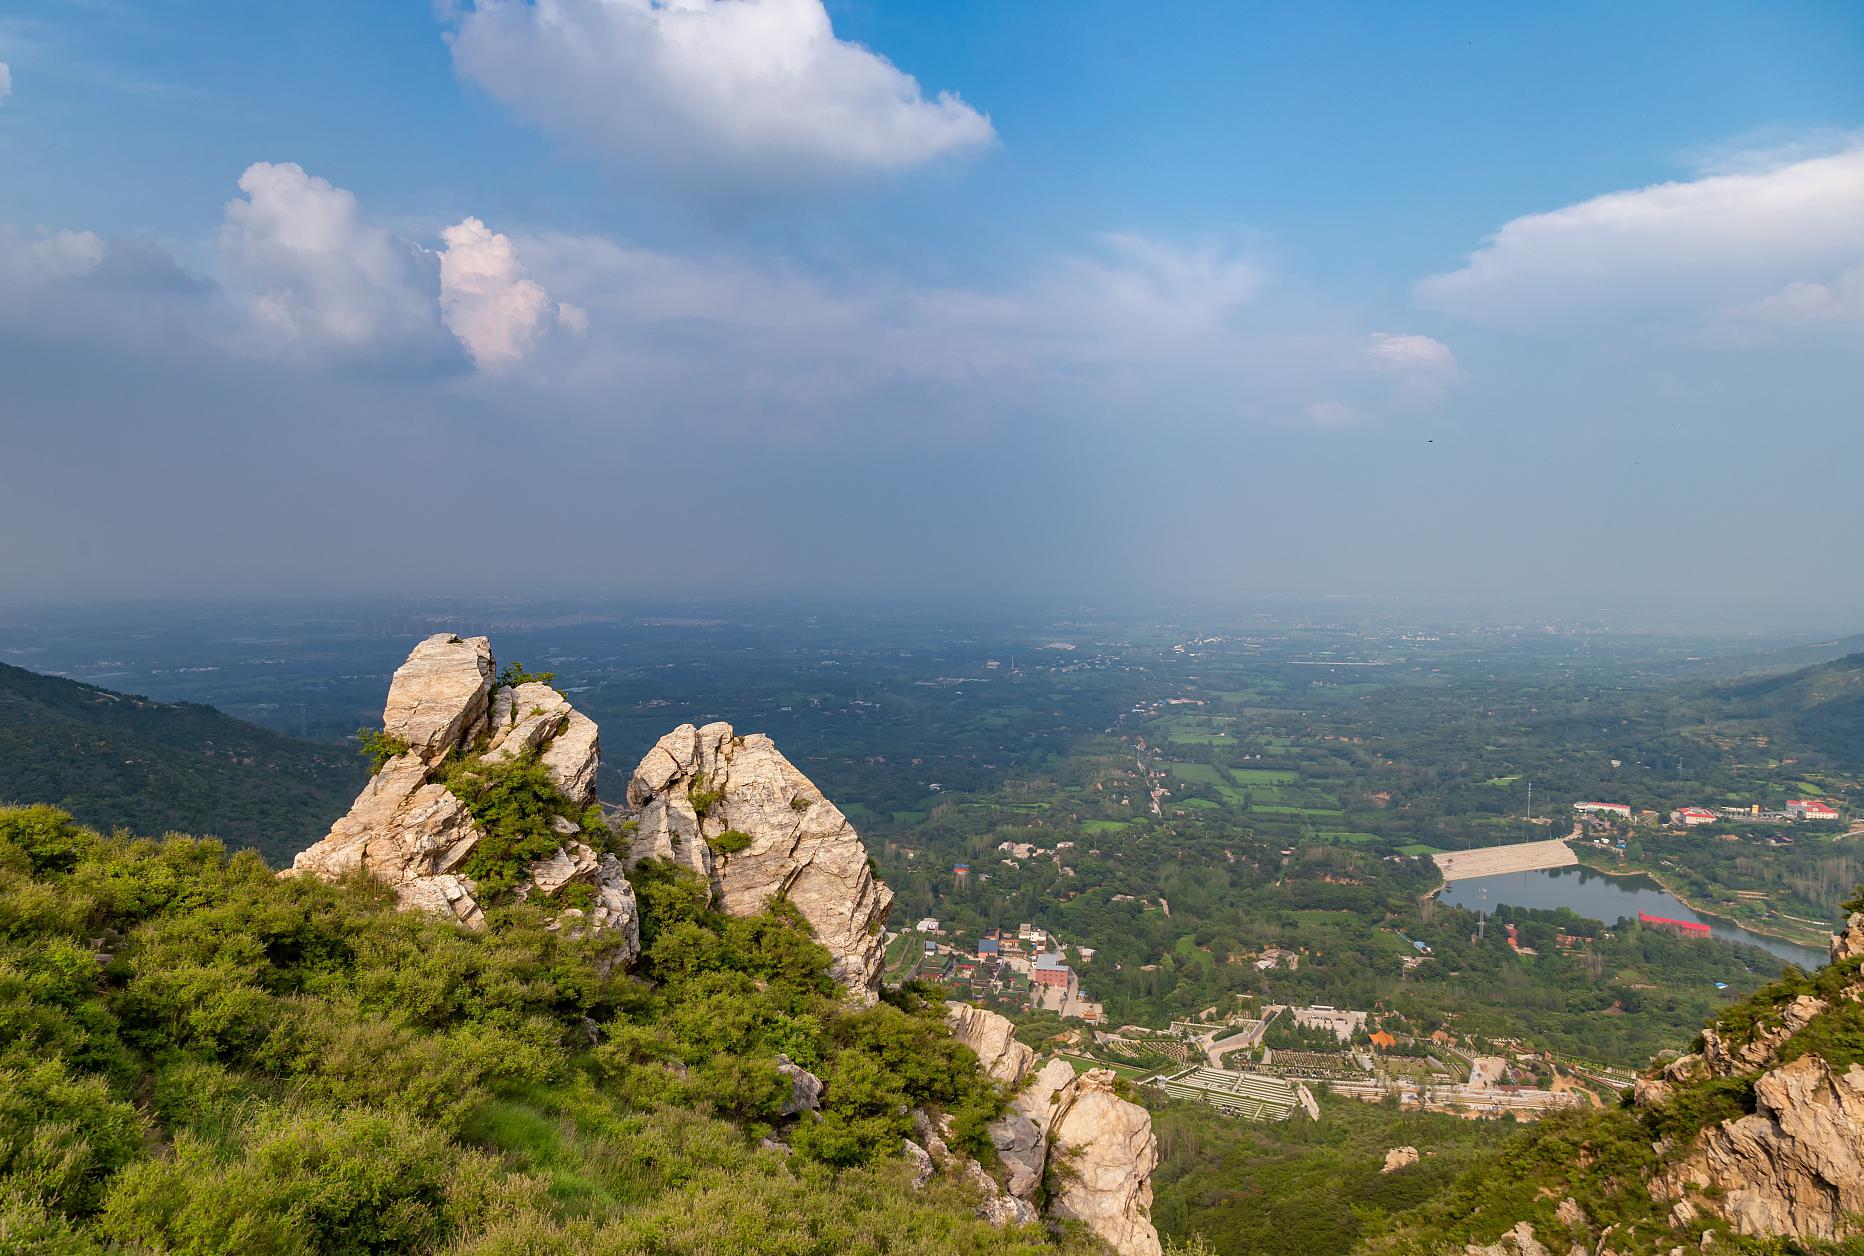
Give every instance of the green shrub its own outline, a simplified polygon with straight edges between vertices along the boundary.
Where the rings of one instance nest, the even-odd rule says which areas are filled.
[[[687,795],[697,817],[704,820],[723,799],[725,793],[721,790],[707,790],[704,772],[694,773],[688,785]]]
[[[727,829],[715,837],[707,839],[707,843],[715,853],[725,855],[736,854],[748,848],[754,839],[749,834],[739,830]]]
[[[355,736],[360,744],[360,754],[369,759],[371,775],[378,774],[388,761],[408,752],[410,748],[406,740],[398,735],[389,734],[385,730],[365,728],[357,729]]]
[[[553,684],[557,673],[551,672],[529,673],[521,663],[514,661],[507,664],[500,674],[498,680],[500,685],[514,688],[525,683]]]
[[[552,822],[555,817],[586,814],[569,802],[534,750],[514,758],[492,763],[474,755],[450,762],[441,771],[440,781],[465,804],[484,833],[462,869],[486,898],[497,901],[525,882],[531,864],[554,853],[564,842]]]
[[[1027,1256],[1056,1249],[1039,1229],[1000,1231],[973,1216],[974,1201],[949,1181],[910,1191],[895,1152],[916,1106],[950,1114],[966,1146],[1003,1100],[943,1024],[941,1006],[907,992],[869,1010],[852,1010],[828,976],[829,957],[789,902],[740,919],[713,911],[706,883],[685,869],[648,862],[634,870],[646,951],[632,976],[597,966],[603,943],[550,928],[554,906],[494,905],[482,931],[395,908],[393,892],[360,874],[342,883],[275,878],[261,861],[203,840],[103,838],[71,827],[61,815],[0,808],[0,1249],[59,1254],[102,1250],[283,1253],[885,1251],[894,1256]],[[791,1088],[775,1064],[784,1053],[828,1082],[821,1119],[776,1117]],[[481,764],[469,792],[499,815],[502,796]],[[758,1148],[774,1130],[796,1149],[789,1157]],[[1062,1249],[1085,1254],[1091,1246],[1064,1236]]]

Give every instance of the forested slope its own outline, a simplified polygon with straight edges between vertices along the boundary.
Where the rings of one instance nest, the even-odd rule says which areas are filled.
[[[99,829],[123,827],[145,834],[179,831],[216,835],[232,846],[254,846],[275,867],[322,834],[347,805],[368,773],[351,749],[302,742],[244,723],[210,707],[186,703],[164,703],[0,664],[0,802],[54,804]]]

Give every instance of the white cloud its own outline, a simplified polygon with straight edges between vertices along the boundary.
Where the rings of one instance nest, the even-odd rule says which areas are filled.
[[[23,317],[54,288],[89,275],[101,265],[105,255],[105,243],[92,232],[64,230],[27,237],[11,226],[0,225],[0,315],[10,320]]]
[[[1436,375],[1453,374],[1457,368],[1455,356],[1450,347],[1430,337],[1418,334],[1374,332],[1368,339],[1366,352],[1368,360],[1375,368],[1400,374],[1419,373]]]
[[[1420,305],[1495,326],[1524,329],[1594,328],[1603,323],[1645,322],[1667,330],[1695,331],[1726,313],[1802,282],[1823,284],[1864,261],[1864,145],[1854,142],[1837,153],[1606,195],[1550,212],[1519,217],[1507,223],[1457,271],[1424,279],[1416,287]]]
[[[417,248],[363,217],[353,194],[305,171],[296,164],[258,162],[244,171],[238,186],[247,196],[227,202],[219,243],[228,286],[244,302],[262,349],[315,356],[322,353],[373,354],[434,337],[437,327],[433,262]]]
[[[1447,388],[1461,373],[1454,353],[1449,346],[1431,337],[1414,333],[1373,332],[1364,341],[1363,364],[1394,381],[1396,400],[1408,406],[1429,406],[1441,400]]]
[[[914,78],[871,50],[837,38],[821,0],[483,0],[459,15],[449,38],[457,71],[526,120],[549,130],[570,134],[597,149],[704,188],[791,185],[826,176],[902,170],[987,146],[995,137],[990,121],[949,91],[928,99]]]
[[[441,233],[446,247],[440,252],[440,306],[445,324],[480,367],[505,366],[524,358],[553,315],[545,289],[528,277],[508,236],[491,232],[481,220],[469,217]],[[578,310],[562,320],[568,325],[586,332],[587,316]]]
[[[1311,404],[1307,408],[1308,418],[1317,426],[1325,428],[1338,428],[1350,426],[1358,420],[1358,414],[1350,405],[1335,401],[1324,401]]]
[[[1748,321],[1777,327],[1840,322],[1864,322],[1864,265],[1842,273],[1828,283],[1797,281],[1762,299],[1734,311],[1730,322]]]
[[[4,103],[12,93],[12,77],[9,65],[5,61],[0,61],[0,104]]]

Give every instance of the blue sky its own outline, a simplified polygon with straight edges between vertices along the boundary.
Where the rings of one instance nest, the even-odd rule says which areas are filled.
[[[1864,518],[1853,483],[1864,456],[1864,11],[1854,4],[1334,5],[574,0],[284,6],[92,0],[15,6],[0,25],[0,436],[12,452],[0,598],[209,593],[667,589],[929,593],[1022,588],[1082,597],[1341,593],[1462,598],[1570,612],[1642,605],[1709,617],[1864,622],[1850,561]],[[511,514],[475,547],[380,545],[420,501],[515,473],[558,488],[555,509]]]

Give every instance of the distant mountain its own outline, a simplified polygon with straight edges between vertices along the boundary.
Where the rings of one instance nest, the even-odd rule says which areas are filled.
[[[1777,737],[1794,744],[1796,749],[1824,756],[1835,765],[1853,769],[1864,768],[1864,653],[1858,653],[1784,674],[1739,682],[1716,690],[1716,696],[1736,709],[1729,713],[1744,721],[1758,721],[1773,728]]]
[[[87,824],[107,830],[119,826],[154,836],[171,830],[215,835],[232,847],[254,846],[276,867],[288,863],[292,854],[324,835],[333,819],[342,815],[367,775],[366,763],[350,749],[297,741],[242,722],[208,706],[156,701],[0,664],[0,802],[47,802],[62,807]]]

